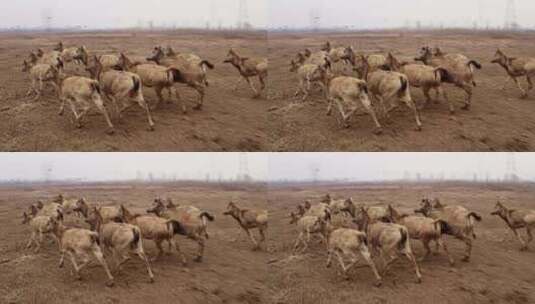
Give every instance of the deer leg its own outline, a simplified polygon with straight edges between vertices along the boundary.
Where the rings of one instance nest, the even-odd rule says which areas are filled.
[[[405,103],[408,108],[412,110],[415,118],[416,124],[417,125],[416,128],[417,131],[421,131],[422,129],[422,124],[420,118],[420,114],[413,100],[409,97],[407,97],[403,98],[403,102]]]
[[[162,91],[163,91],[163,87],[159,86],[155,86],[154,89],[158,98],[158,100],[156,104],[154,105],[153,110],[157,109],[160,105],[163,100]],[[171,93],[171,88],[169,88],[169,89]],[[170,92],[169,94],[171,94]]]
[[[426,251],[424,255],[419,261],[421,262],[427,259],[431,253],[431,249],[429,245],[430,241],[429,239],[425,239],[421,241]]]
[[[77,263],[74,254],[70,251],[68,251],[69,256],[71,260],[71,262],[75,271],[76,276],[78,280],[81,280],[81,277],[79,272],[80,268]],[[61,266],[63,263],[63,254],[60,263]]]
[[[121,110],[118,104],[117,100],[114,96],[106,94],[105,93],[106,98],[110,100],[113,104],[115,108],[116,114],[119,119],[121,119]]]
[[[39,88],[37,89],[35,89],[36,95],[33,100],[34,101],[38,100],[41,97],[43,89],[43,83],[42,79],[39,79]]]
[[[74,116],[74,120],[76,128],[81,128],[82,126],[81,122],[82,113],[85,113],[83,112],[88,111],[89,108],[87,107],[79,114],[77,113],[76,108],[73,101],[69,99],[69,104]]]
[[[340,100],[338,99],[336,99],[336,103],[341,117],[341,121],[339,121],[340,127],[343,128],[348,128],[349,126],[348,121],[347,123],[348,117],[346,114],[344,110],[344,108]]]
[[[27,97],[31,96],[32,93],[35,92],[35,79],[32,79],[32,83],[30,85],[26,94]]]
[[[430,87],[423,87],[422,90],[426,99],[421,109],[425,108],[431,101],[430,92]],[[437,94],[438,96],[438,93]]]
[[[361,101],[363,106],[368,113],[372,118],[376,126],[376,128],[374,132],[376,134],[381,134],[382,132],[382,127],[378,120],[375,112],[371,104],[371,102],[365,102]]]
[[[297,253],[299,245],[300,245],[302,237],[303,237],[303,232],[300,232],[298,236],[294,245],[294,251],[293,249],[294,254]]]
[[[234,89],[233,87],[233,91],[237,91],[238,89],[239,84],[241,83],[242,77],[240,76],[235,84]]]
[[[303,92],[304,83],[303,80],[300,79],[299,82],[298,87],[294,95],[294,97],[296,97],[302,92]]]
[[[113,286],[114,282],[114,279],[104,258],[99,246],[95,244],[94,243],[92,252],[95,257],[104,269],[107,275],[109,280],[106,284],[108,286]]]
[[[526,98],[528,95],[526,91],[524,90],[516,77],[511,78],[513,79],[513,80],[516,84],[518,88],[521,92],[521,97],[519,98]]]
[[[464,83],[464,84],[459,85],[460,88],[464,90],[467,96],[466,97],[465,103],[461,109],[465,110],[469,110],[471,106],[471,102],[473,93],[473,89],[471,85],[469,84]]]
[[[347,252],[347,256],[348,254],[350,258],[350,262],[347,266],[347,269],[348,271],[353,267],[359,262],[359,257],[353,252]]]
[[[205,87],[199,84],[195,84],[194,86],[195,90],[199,93],[199,100],[197,104],[194,108],[196,110],[201,110],[203,106],[205,94]]]
[[[138,105],[146,112],[147,118],[149,125],[149,131],[154,131],[154,125],[155,125],[153,120],[152,117],[149,106],[148,105],[144,98],[140,98],[142,99],[137,100]]]
[[[311,87],[310,79],[307,79],[306,82],[306,89],[304,86],[303,90],[304,96],[303,94],[302,100],[303,102],[308,98]]]
[[[253,242],[254,246],[253,250],[257,250],[259,247],[258,243],[257,242],[254,237],[250,231],[251,230],[245,229],[245,231],[249,237],[252,242]]]
[[[465,242],[466,247],[466,251],[465,255],[462,260],[464,262],[469,262],[471,256],[472,246],[472,241],[471,237],[467,236],[463,236],[462,235],[461,240]]]
[[[58,267],[61,268],[64,266],[64,260],[65,254],[65,250],[61,249],[63,250],[60,250],[60,259]]]
[[[57,96],[59,97],[59,95],[60,91],[59,93],[59,88],[53,81],[49,83],[53,86],[53,87],[56,92]]]
[[[156,245],[158,250],[158,254],[157,255],[153,260],[154,261],[158,260],[164,253],[164,251],[162,247],[162,240],[160,239],[154,241]],[[171,247],[171,243],[169,243],[169,247]]]
[[[531,90],[532,90],[534,86],[532,81],[531,76],[534,76],[533,75],[529,75],[529,74],[525,77],[527,78],[528,86],[526,93],[527,96],[528,94]]]
[[[26,249],[29,249],[34,241],[34,239],[36,235],[35,231],[32,231],[32,233],[30,237],[29,241],[26,246]]]
[[[398,256],[396,255],[392,255],[394,256],[390,256],[390,258],[388,261],[383,257],[384,268],[383,268],[382,272],[382,276],[385,276],[387,273],[392,264],[398,260]]]
[[[380,276],[375,264],[372,259],[371,256],[371,255],[367,247],[362,247],[362,244],[361,246],[360,253],[368,265],[369,265],[373,272],[376,278],[376,282],[375,284],[376,286],[380,286],[382,283],[382,277]]]
[[[256,98],[260,96],[260,94],[254,86],[254,85],[250,80],[249,78],[245,78],[250,87],[253,91],[255,93],[254,96]]]
[[[527,249],[527,244],[522,238],[516,229],[512,229],[512,230],[514,234],[517,238],[518,240],[521,244],[521,251],[523,251]]]
[[[526,226],[526,230],[528,238],[526,244],[527,247],[527,244],[531,242],[533,240],[533,236],[531,230],[532,226],[531,228],[529,225]]]
[[[198,245],[198,254],[196,258],[195,259],[196,262],[202,262],[204,252],[205,244],[205,240],[201,236],[197,236],[196,238]]]
[[[59,112],[58,110],[58,115],[61,116],[63,115],[66,101],[65,98],[61,98],[60,96],[60,103],[61,101]]]
[[[341,254],[337,249],[335,252],[335,253],[338,259],[340,265],[342,269],[344,275],[347,279],[347,268],[344,262],[343,256]]]
[[[440,245],[443,249],[446,254],[446,255],[451,266],[454,266],[455,262],[448,250],[446,244],[441,237],[436,240],[437,246]]]
[[[174,242],[174,246],[176,250],[180,257],[181,261],[183,265],[183,266],[187,266],[187,262],[186,258],[184,254],[181,250],[178,242],[173,238],[170,241],[170,246],[172,242],[173,244]]]
[[[437,94],[441,94],[448,104],[449,106],[449,111],[451,115],[454,115],[455,113],[455,108],[453,102],[449,99],[447,94],[446,91],[442,86],[439,86],[437,89]]]
[[[37,253],[40,251],[43,240],[43,235],[42,231],[39,231],[39,237],[37,242],[36,240],[36,248],[34,252]]]
[[[111,121],[109,117],[108,113],[105,107],[104,106],[102,99],[98,100],[94,100],[94,104],[104,117],[109,127],[106,133],[111,134],[115,133],[114,132],[114,126]]]
[[[141,246],[140,244],[136,250],[136,253],[143,262],[145,263],[150,280],[151,283],[154,282],[154,276],[148,259]]]
[[[421,283],[422,279],[421,280],[421,275],[419,267],[413,254],[413,253],[408,250],[404,250],[404,253],[403,253],[408,260],[412,263],[415,270],[416,275],[417,279],[417,283]]]
[[[502,91],[506,89],[507,84],[509,83],[512,78],[513,77],[507,76],[505,81],[504,82],[503,87],[501,89]]]
[[[330,268],[332,263],[332,251],[334,251],[330,249],[329,248],[328,253],[326,264],[326,268]]]
[[[334,101],[334,99],[327,95],[326,96],[326,97],[328,104],[326,115],[329,116],[332,114],[332,109]]]
[[[265,76],[261,75],[259,75],[260,88],[260,92],[263,92],[266,86],[265,81]]]
[[[259,232],[260,236],[259,244],[261,244],[265,242],[265,232],[264,228],[259,228]]]
[[[121,269],[121,267],[122,265],[130,260],[130,256],[126,253],[123,252],[120,256],[120,261],[118,257],[119,255],[118,251],[116,249],[112,249],[113,254],[116,265],[116,272],[118,273]]]

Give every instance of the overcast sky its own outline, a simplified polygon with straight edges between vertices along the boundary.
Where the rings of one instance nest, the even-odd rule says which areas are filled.
[[[211,179],[218,179],[220,174],[223,179],[235,178],[239,172],[240,154],[236,153],[0,153],[0,180],[41,180],[48,174],[53,179],[67,179],[100,180],[135,179],[139,171],[146,177],[148,173],[152,172],[155,178],[165,177],[169,178],[204,179],[208,173]],[[246,154],[245,158],[248,163],[249,174],[256,180],[266,180],[268,167],[266,155],[262,153]]]
[[[479,20],[479,24],[494,26],[503,26],[505,21],[506,0],[449,0],[445,1],[431,0],[270,0],[269,8],[270,12],[269,19],[270,27],[306,27],[310,25],[310,10],[320,11],[321,25],[325,27],[342,26],[354,26],[358,28],[379,28],[404,26],[408,21],[413,27],[416,21],[420,21],[424,25],[464,26],[472,27],[473,22]],[[535,0],[516,0],[516,9],[518,23],[524,26],[535,27]],[[477,8],[481,3],[481,11]]]
[[[223,26],[235,26],[238,20],[238,12],[239,0],[108,0],[75,1],[71,0],[18,0],[14,1],[2,0],[1,9],[0,27],[38,27],[44,24],[43,15],[48,15],[52,17],[54,27],[86,26],[90,28],[123,27],[137,26],[139,21],[146,25],[150,20],[154,21],[154,25],[181,26],[203,26],[213,18],[212,25],[218,25],[220,21]],[[248,0],[249,21],[255,26],[265,27],[267,23],[267,0]]]
[[[249,174],[256,180],[311,180],[316,172],[319,179],[326,180],[336,179],[367,180],[386,180],[403,178],[406,171],[413,179],[419,171],[424,179],[432,175],[438,178],[442,173],[445,178],[462,178],[471,180],[475,172],[481,180],[488,174],[490,178],[502,178],[507,170],[507,158],[513,154],[501,153],[251,153],[247,154],[233,153],[0,153],[0,180],[39,180],[48,176],[55,179],[108,180],[121,179],[134,179],[140,171],[145,178],[149,172],[153,172],[155,178],[168,177],[204,179],[208,173],[212,179],[223,178],[235,178],[240,170],[240,155],[245,155],[248,165]],[[514,157],[518,174],[521,178],[535,180],[535,153],[516,153]]]
[[[475,172],[479,178],[486,178],[487,172],[490,178],[502,178],[506,172],[508,153],[502,153],[310,153],[288,154],[280,153],[270,155],[269,167],[269,175],[271,180],[296,179],[312,179],[313,173],[318,168],[318,179],[324,180],[339,179],[366,180],[380,180],[399,179],[404,177],[405,172],[409,173],[411,178],[415,177],[417,172],[421,173],[423,178],[428,178],[431,174],[436,178],[443,174],[446,179],[459,178],[471,180]],[[514,157],[518,174],[521,178],[535,180],[535,153],[516,153]]]

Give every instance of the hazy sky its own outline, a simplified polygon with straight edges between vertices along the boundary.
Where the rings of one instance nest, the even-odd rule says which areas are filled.
[[[478,174],[479,178],[485,178],[487,173],[493,178],[502,178],[506,171],[507,158],[512,154],[502,153],[248,153],[245,157],[248,163],[249,173],[255,180],[295,180],[312,179],[314,169],[318,168],[318,177],[323,180],[336,179],[368,180],[397,179],[404,177],[405,170],[413,177],[417,171],[427,178],[432,174],[436,177],[443,173],[445,178],[459,178],[472,179],[474,173]],[[52,178],[57,179],[109,180],[118,179],[134,179],[138,171],[145,173],[153,172],[155,177],[160,178],[164,175],[168,177],[204,179],[208,173],[213,180],[220,176],[224,178],[234,178],[238,174],[240,165],[240,153],[0,153],[0,180],[38,180],[44,177],[49,169]],[[518,174],[523,179],[535,180],[535,153],[518,153],[514,156]]]
[[[236,177],[239,170],[240,153],[0,153],[0,180],[38,180],[43,178],[48,170],[52,169],[50,174],[53,179],[73,179],[98,180],[131,179],[136,178],[137,172],[142,172],[146,178],[148,172],[153,172],[155,178],[161,178],[164,173],[166,177],[189,178],[204,179],[208,173],[212,179],[216,179],[220,176],[226,179]],[[255,153],[246,155],[250,175],[255,179],[266,180],[268,166],[266,156],[262,153]]]
[[[289,154],[282,153],[271,155],[269,165],[269,175],[271,180],[284,179],[299,179],[304,177],[310,179],[315,168],[319,169],[317,178],[326,180],[335,179],[371,180],[396,179],[403,178],[405,171],[410,172],[413,179],[417,171],[427,178],[432,174],[437,178],[443,172],[445,178],[457,178],[472,179],[475,172],[481,178],[485,178],[487,173],[493,178],[502,178],[506,171],[508,153],[311,153]],[[535,180],[535,153],[518,153],[514,156],[518,173],[521,178]]]
[[[218,25],[220,21],[225,26],[233,25],[237,23],[239,0],[149,0],[96,0],[82,1],[62,0],[18,0],[14,1],[2,0],[1,9],[0,27],[12,27],[17,26],[30,27],[43,26],[43,15],[52,15],[54,27],[77,26],[86,26],[92,28],[121,27],[136,26],[140,20],[145,26],[149,20],[153,20],[155,25],[167,25],[188,26],[197,25],[204,26],[206,22],[213,18],[212,24]],[[249,21],[255,26],[265,27],[267,23],[267,0],[248,0]]]
[[[431,0],[270,0],[269,8],[270,12],[269,20],[270,26],[275,27],[287,26],[292,27],[310,26],[310,10],[320,11],[321,25],[326,27],[351,25],[360,28],[379,28],[404,26],[407,20],[413,26],[418,19],[424,25],[433,24],[438,27],[442,22],[445,26],[451,25],[471,27],[473,22],[479,20],[479,24],[494,26],[503,26],[505,19],[506,0],[449,0],[445,1]],[[516,0],[516,7],[518,23],[525,26],[535,27],[535,0]],[[478,3],[481,3],[482,10],[478,10]]]

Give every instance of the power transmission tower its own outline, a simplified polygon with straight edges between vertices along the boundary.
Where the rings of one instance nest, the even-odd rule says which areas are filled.
[[[250,29],[251,26],[249,22],[248,9],[247,0],[239,0],[238,22],[238,28],[241,29]]]
[[[318,164],[316,163],[311,163],[309,166],[309,168],[312,180],[315,183],[317,183],[319,180],[320,169]]]
[[[316,9],[311,9],[309,14],[310,22],[310,26],[312,30],[317,31],[320,29],[321,25],[321,14],[319,9],[315,8]]]
[[[217,17],[216,12],[216,5],[215,0],[211,0],[210,7],[210,19],[208,23],[210,29],[214,29],[216,26],[216,21]]]
[[[50,162],[46,162],[41,165],[41,171],[42,177],[45,182],[50,182],[53,178],[53,163]]]
[[[517,18],[516,9],[516,5],[515,0],[507,0],[506,6],[505,19],[505,29],[512,30],[514,30],[518,28]]]
[[[247,182],[251,181],[252,179],[249,172],[249,168],[248,164],[247,153],[242,152],[239,156],[239,169],[237,179],[238,177],[238,181],[242,181]]]
[[[43,24],[42,23],[43,28],[47,31],[51,31],[51,30],[53,27],[53,20],[52,11],[49,9],[44,9],[41,11],[41,15]]]
[[[477,3],[477,17],[476,22],[478,30],[479,29],[484,28],[485,23],[484,16],[484,7],[483,0],[478,0]]]
[[[507,154],[506,164],[505,181],[508,182],[516,182],[520,179],[517,173],[516,160],[515,153],[511,152]]]

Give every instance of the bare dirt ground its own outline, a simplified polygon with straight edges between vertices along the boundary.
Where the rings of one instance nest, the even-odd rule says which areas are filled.
[[[249,239],[234,220],[221,215],[229,201],[234,200],[241,206],[251,208],[266,208],[266,188],[262,186],[212,186],[188,184],[171,185],[107,184],[103,185],[65,186],[31,186],[19,188],[0,188],[0,194],[0,287],[0,303],[178,303],[267,303],[268,297],[265,285],[268,257],[267,251],[253,251]],[[181,265],[179,257],[174,253],[152,263],[156,283],[150,284],[143,263],[135,257],[123,267],[123,271],[116,275],[116,285],[112,288],[105,287],[106,276],[102,268],[95,262],[82,272],[83,280],[78,282],[70,272],[72,267],[68,258],[63,269],[58,268],[59,254],[55,244],[48,238],[39,254],[24,248],[30,232],[29,227],[21,224],[21,216],[24,209],[38,199],[49,199],[59,192],[72,196],[86,196],[89,201],[116,204],[122,203],[137,212],[144,212],[156,195],[167,196],[182,204],[192,204],[208,211],[216,217],[215,221],[209,223],[208,231],[210,238],[207,242],[203,263],[192,261],[198,247],[193,241],[176,237],[188,260],[187,269]],[[154,256],[157,251],[153,241],[144,241],[147,254]],[[74,220],[68,216],[67,222]]]
[[[245,56],[266,57],[266,32],[239,33],[235,34],[223,33],[185,32],[139,33],[122,32],[47,34],[0,34],[0,139],[0,150],[5,151],[264,151],[268,150],[266,123],[269,102],[264,98],[254,99],[249,87],[244,82],[237,92],[233,92],[232,88],[239,75],[234,67],[222,63],[230,46]],[[148,132],[145,113],[136,106],[130,108],[121,122],[114,121],[117,130],[115,135],[109,136],[104,133],[106,126],[104,118],[95,111],[88,115],[84,129],[76,129],[71,122],[72,114],[69,109],[63,117],[58,116],[59,102],[51,86],[47,89],[43,99],[33,102],[26,94],[29,84],[27,74],[22,72],[22,61],[27,58],[29,52],[38,48],[49,50],[61,39],[66,46],[86,45],[90,54],[117,54],[121,51],[131,55],[148,56],[155,45],[172,46],[178,51],[195,53],[216,65],[215,71],[210,69],[208,79],[211,85],[208,89],[203,110],[197,111],[191,109],[198,97],[195,91],[186,87],[179,88],[182,98],[188,104],[189,112],[185,117],[175,102],[164,104],[152,113],[156,122],[156,132]],[[143,93],[150,104],[155,104],[157,96],[151,88],[145,88]],[[77,75],[88,75],[80,66],[68,65],[67,72]]]
[[[269,133],[275,151],[528,151],[534,149],[535,137],[535,121],[531,115],[535,110],[535,92],[527,99],[520,99],[520,92],[511,82],[505,90],[500,90],[507,74],[500,66],[490,63],[498,46],[511,56],[535,56],[535,46],[531,42],[535,37],[532,33],[515,34],[511,33],[427,32],[404,33],[396,32],[320,33],[315,34],[297,33],[269,33],[270,96],[276,102],[271,110]],[[326,116],[326,103],[319,89],[315,89],[305,104],[293,97],[297,84],[296,76],[289,71],[290,61],[298,51],[307,48],[318,51],[323,43],[329,39],[334,47],[353,45],[359,52],[387,54],[391,50],[397,56],[410,59],[415,57],[422,45],[439,46],[447,53],[461,53],[480,62],[484,68],[476,73],[476,84],[471,111],[459,110],[465,93],[449,85],[445,86],[450,99],[456,101],[457,114],[455,120],[450,119],[446,102],[441,100],[438,104],[431,104],[422,111],[423,129],[422,133],[414,131],[415,126],[412,114],[407,108],[401,107],[392,114],[390,121],[383,121],[385,132],[378,137],[372,133],[374,125],[370,116],[354,116],[350,129],[340,129],[334,114],[331,118]],[[411,93],[417,104],[422,104],[425,99],[420,89],[414,88]],[[525,89],[527,85],[524,77],[521,82]],[[346,68],[346,73],[352,72]]]
[[[268,189],[259,185],[223,186],[181,183],[177,184],[109,184],[89,185],[0,187],[0,303],[275,303],[279,304],[310,303],[503,303],[527,304],[535,301],[535,268],[533,264],[535,245],[527,252],[520,252],[518,242],[500,219],[490,216],[497,198],[514,207],[535,208],[533,201],[535,190],[532,184],[508,186],[457,184],[381,184],[272,186]],[[312,240],[308,252],[292,256],[292,249],[297,234],[295,226],[289,224],[288,214],[300,202],[305,199],[316,201],[328,191],[336,197],[352,196],[355,201],[370,204],[393,204],[401,208],[413,209],[424,195],[439,197],[445,203],[463,205],[481,214],[484,220],[477,225],[472,260],[468,264],[460,261],[465,245],[448,236],[446,242],[457,263],[452,269],[443,253],[420,263],[424,282],[416,284],[412,268],[403,259],[394,265],[380,288],[371,287],[374,280],[370,268],[353,269],[350,280],[345,280],[338,272],[339,267],[335,262],[330,269],[325,267],[326,253],[321,245]],[[54,244],[48,239],[39,254],[24,249],[29,233],[29,227],[21,224],[21,215],[27,206],[39,199],[47,199],[62,192],[69,196],[84,196],[90,201],[116,205],[122,203],[137,212],[144,212],[156,195],[168,196],[183,204],[193,204],[216,215],[216,221],[209,224],[209,234],[204,261],[200,264],[192,261],[197,245],[189,240],[179,238],[180,244],[189,261],[188,267],[184,268],[175,254],[166,256],[152,264],[156,282],[149,284],[143,263],[133,258],[116,277],[116,285],[112,288],[105,287],[105,272],[94,263],[83,271],[83,281],[73,280],[68,260],[64,269],[58,269],[59,254]],[[221,215],[230,198],[249,208],[268,208],[270,213],[267,250],[252,252],[250,242],[234,221]],[[423,246],[417,241],[412,241],[413,249],[418,258],[423,254]],[[157,252],[152,241],[144,241],[145,249],[151,256]]]
[[[517,208],[535,208],[533,185],[525,186],[475,186],[466,184],[434,185],[400,185],[388,184],[339,186],[301,186],[270,188],[269,203],[271,212],[270,233],[275,241],[271,247],[269,278],[270,293],[274,303],[457,303],[533,303],[535,299],[535,244],[526,252],[519,251],[519,243],[502,220],[490,215],[498,198]],[[446,242],[457,263],[455,267],[451,268],[444,254],[433,256],[420,264],[423,280],[421,284],[416,284],[413,269],[405,259],[396,263],[380,288],[373,287],[374,277],[369,268],[353,269],[350,279],[346,280],[338,273],[340,269],[335,258],[331,268],[325,268],[326,256],[325,248],[313,239],[310,249],[303,254],[292,256],[292,249],[297,233],[295,226],[289,224],[288,213],[306,198],[316,202],[328,192],[337,197],[353,197],[354,201],[369,204],[393,204],[402,208],[415,209],[423,196],[437,197],[447,204],[460,204],[481,214],[484,220],[476,226],[477,239],[474,243],[472,259],[469,263],[460,262],[465,245],[447,235]],[[412,241],[412,246],[417,257],[421,257],[424,251],[420,241]]]

